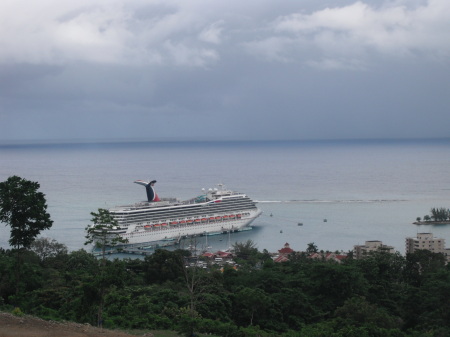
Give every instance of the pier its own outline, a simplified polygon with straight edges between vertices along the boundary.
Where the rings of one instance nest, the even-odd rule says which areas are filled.
[[[254,229],[250,226],[238,229],[229,229],[218,232],[203,233],[194,235],[186,236],[179,236],[175,238],[167,238],[159,241],[134,244],[127,244],[114,247],[111,247],[105,251],[105,255],[124,254],[137,255],[148,256],[153,254],[156,249],[180,245],[180,249],[190,249],[189,247],[185,248],[185,243],[188,239],[192,240],[197,237],[208,236],[213,236],[233,233],[240,232],[248,231]],[[91,253],[98,258],[102,256],[101,250],[96,250]]]

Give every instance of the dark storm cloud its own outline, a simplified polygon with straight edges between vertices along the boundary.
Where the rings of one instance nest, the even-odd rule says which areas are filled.
[[[42,1],[38,3],[26,3],[28,10],[23,12],[24,1],[0,3],[0,41],[3,47],[0,51],[0,140],[16,140],[56,138],[237,139],[274,139],[412,137],[443,137],[448,135],[450,120],[447,110],[450,100],[447,93],[449,88],[450,23],[446,17],[450,7],[448,0],[412,1],[333,1],[324,6],[315,1],[275,3],[271,1],[260,1],[213,3],[205,1],[89,1],[74,2]]]

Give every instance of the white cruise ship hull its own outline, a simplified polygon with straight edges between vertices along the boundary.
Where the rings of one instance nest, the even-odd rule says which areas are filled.
[[[130,225],[126,233],[119,234],[124,238],[128,240],[127,244],[136,244],[173,239],[178,240],[182,238],[199,235],[205,235],[211,233],[222,233],[238,231],[243,228],[250,225],[261,213],[261,210],[251,212],[248,216],[247,216],[231,220],[222,220],[211,222],[203,222],[188,224],[183,224],[159,226],[146,229],[142,226]]]
[[[146,186],[148,194],[148,201],[126,206],[118,206],[109,210],[117,225],[108,231],[111,237],[118,236],[127,240],[128,245],[145,243],[166,240],[180,240],[181,238],[199,235],[206,235],[212,233],[224,233],[238,231],[252,223],[262,212],[257,208],[256,203],[245,194],[223,189],[223,185],[219,185],[220,189],[210,189],[201,195],[186,201],[179,201],[175,199],[159,199],[153,189],[154,181],[148,183],[140,180],[136,183]]]

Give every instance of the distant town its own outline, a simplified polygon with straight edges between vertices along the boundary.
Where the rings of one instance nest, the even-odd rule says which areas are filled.
[[[308,258],[334,262],[339,263],[348,258],[361,259],[374,252],[383,252],[395,254],[396,250],[395,247],[383,244],[381,240],[369,240],[363,245],[355,245],[352,251],[348,253],[342,252],[318,251],[314,244],[310,243],[307,251],[297,251],[291,248],[290,243],[285,243],[285,245],[275,253],[270,253],[272,260],[276,263],[287,262],[294,254],[305,254]],[[450,248],[445,248],[445,239],[434,237],[432,233],[418,233],[416,237],[407,237],[405,240],[405,254],[410,254],[420,250],[426,250],[435,253],[440,253],[444,255],[447,263],[450,262]],[[237,268],[234,258],[234,252],[229,250],[213,252],[206,251],[198,255],[194,254],[190,257],[186,259],[186,267],[200,267],[207,268],[208,264],[225,265],[230,265]]]

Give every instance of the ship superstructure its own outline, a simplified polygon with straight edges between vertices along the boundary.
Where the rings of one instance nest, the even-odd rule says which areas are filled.
[[[109,210],[118,224],[117,228],[109,231],[128,240],[128,244],[134,244],[186,237],[196,235],[205,235],[209,233],[223,233],[237,231],[247,226],[261,214],[254,201],[244,194],[228,190],[220,183],[217,188],[206,190],[200,195],[194,198],[184,201],[168,198],[159,198],[154,191],[153,187],[156,181],[146,182],[139,179],[136,183],[146,186],[148,201],[142,202],[127,206],[118,206]]]

